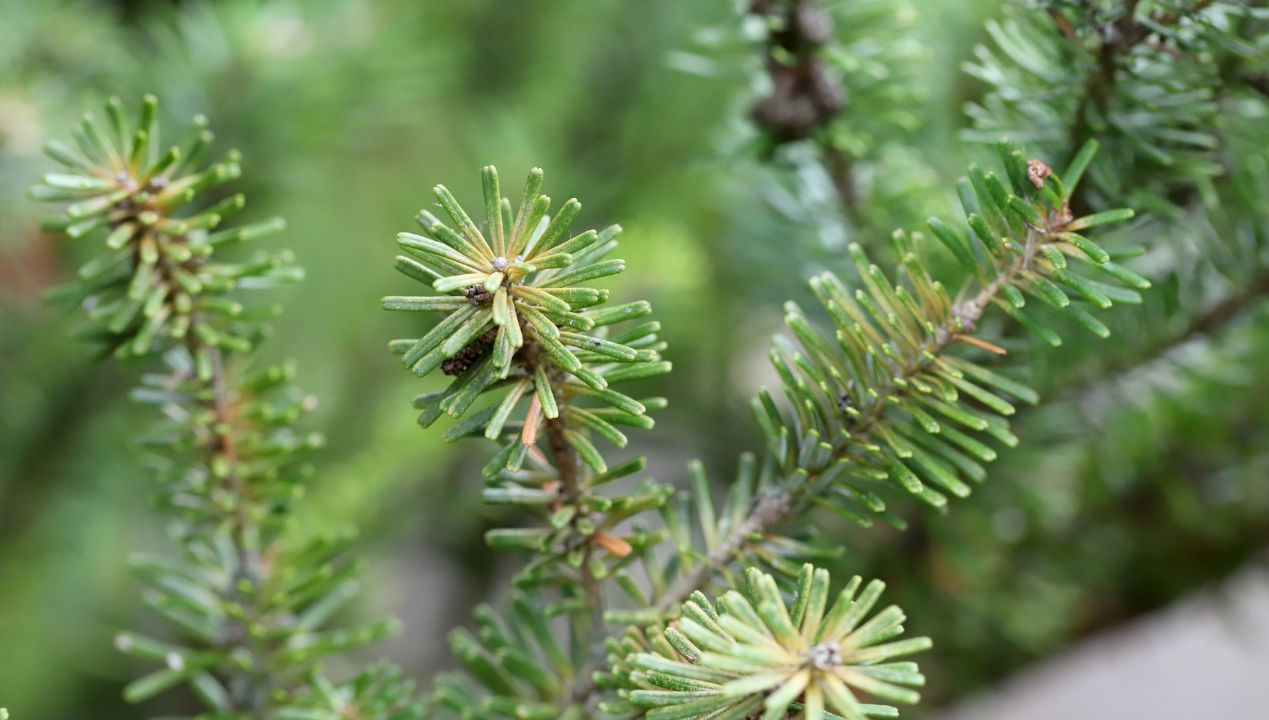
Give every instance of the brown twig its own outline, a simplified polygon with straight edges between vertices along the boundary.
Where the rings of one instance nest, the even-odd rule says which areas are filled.
[[[248,536],[251,519],[249,506],[254,494],[249,482],[237,469],[240,459],[236,433],[240,431],[238,407],[243,400],[232,386],[221,349],[203,342],[196,332],[186,334],[185,347],[191,359],[203,354],[210,360],[210,376],[205,380],[199,380],[200,392],[192,393],[195,397],[206,397],[202,401],[212,417],[212,436],[207,440],[204,464],[208,474],[227,495],[233,499],[223,518],[216,518],[212,525],[227,523],[237,568],[222,591],[224,601],[239,604],[243,610],[242,618],[230,618],[221,648],[232,654],[239,647],[255,656],[267,654],[267,650],[249,628],[262,624],[269,611],[255,605],[260,598],[254,592],[267,577],[267,568],[259,550]],[[267,667],[256,666],[229,680],[226,684],[232,710],[263,718],[273,717],[267,706],[276,684]],[[156,269],[160,282],[177,289],[176,274],[181,271],[195,273],[205,259],[196,256],[178,264],[165,254],[160,256]],[[170,379],[174,388],[188,380],[184,370]],[[212,468],[223,465],[229,471],[219,479]],[[245,583],[253,592],[250,596],[239,589]],[[191,325],[198,323],[201,318],[196,314],[191,316]],[[134,243],[134,253],[139,253],[139,243]],[[131,208],[134,214],[146,208]]]
[[[596,537],[584,538],[583,555],[578,578],[590,612],[589,629],[591,636],[587,663],[577,672],[569,695],[573,703],[581,707],[583,719],[591,718],[599,698],[592,676],[602,660],[605,634],[602,582],[593,572],[591,562],[597,543]],[[576,507],[572,523],[576,537],[583,538],[577,525],[586,515],[583,504],[585,491],[580,475],[580,457],[567,438],[567,423],[561,416],[554,419],[545,419],[542,423],[550,455],[550,464],[555,467],[562,496],[560,505]],[[528,374],[532,376],[538,363],[544,364],[556,388],[563,378],[558,370],[541,359],[541,351],[530,342],[522,352]],[[562,412],[569,399],[557,392],[556,401]],[[531,405],[540,408],[535,395]]]

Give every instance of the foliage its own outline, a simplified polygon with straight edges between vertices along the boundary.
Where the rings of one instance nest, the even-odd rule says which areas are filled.
[[[423,376],[438,368],[456,378],[445,391],[415,399],[425,428],[443,413],[461,417],[482,393],[510,378],[513,382],[501,401],[450,432],[451,439],[481,430],[488,439],[498,439],[509,428],[508,443],[485,474],[519,470],[543,420],[552,421],[567,413],[565,437],[597,474],[607,472],[601,457],[575,428],[589,427],[619,448],[628,442],[614,424],[651,428],[644,404],[609,388],[610,384],[668,373],[671,364],[660,361],[656,321],[642,323],[610,338],[605,336],[610,325],[647,316],[652,309],[646,301],[594,310],[608,299],[608,292],[576,285],[623,271],[625,261],[605,258],[617,247],[618,226],[564,238],[581,205],[574,197],[548,222],[549,197],[539,194],[544,174],[537,167],[530,172],[518,211],[513,217],[509,200],[501,196],[496,168],[483,169],[487,239],[444,186],[437,186],[434,193],[459,230],[446,226],[425,209],[418,215],[426,236],[401,232],[397,243],[415,258],[398,256],[396,269],[446,295],[384,297],[386,309],[450,312],[448,316],[420,339],[394,341],[390,346],[416,375]],[[608,407],[589,410],[571,403],[561,410],[553,383],[560,383],[559,396],[581,395]],[[532,397],[526,420],[508,425],[510,414],[522,398]]]
[[[120,448],[136,438],[160,480],[156,503],[178,550],[134,556],[147,608],[169,625],[120,635],[116,643],[154,669],[126,691],[165,717],[188,710],[192,693],[217,717],[547,718],[894,715],[871,696],[930,702],[966,693],[1078,638],[1222,577],[1269,537],[1263,482],[1266,254],[1265,15],[1259,4],[1223,2],[1010,2],[958,82],[952,58],[966,58],[975,14],[995,13],[990,0],[946,10],[935,3],[809,0],[630,8],[566,0],[547,14],[475,4],[441,10],[397,0],[296,5],[280,0],[133,8],[126,17],[64,0],[0,12],[0,190],[29,182],[40,133],[101,89],[161,88],[168,108],[209,110],[260,169],[240,179],[237,152],[207,163],[202,121],[173,154],[150,132],[157,108],[142,107],[143,139],[115,103],[53,154],[73,162],[33,192],[71,207],[41,235],[21,204],[0,200],[15,222],[0,240],[0,370],[23,381],[1,391],[0,612],[39,607],[65,629],[34,641],[41,623],[0,623],[24,666],[1,674],[3,700],[23,716],[68,707],[114,718],[119,676],[93,677],[49,660],[102,645],[93,627],[120,624],[135,587],[109,581],[110,542],[59,552],[64,534],[148,543]],[[415,312],[367,316],[357,298],[381,292],[370,254],[323,238],[385,237],[415,202],[419,164],[439,178],[471,164],[472,147],[504,164],[549,164],[567,186],[587,188],[589,212],[626,221],[622,261],[613,259],[619,228],[571,233],[577,201],[550,208],[539,171],[508,201],[491,166],[483,174],[483,223],[442,188],[399,241],[398,269],[428,290],[384,299],[386,309],[440,314],[422,327]],[[827,569],[837,576],[883,577],[915,627],[938,641],[920,660],[842,669],[838,692],[831,647],[807,640],[804,599],[828,593]],[[341,653],[390,631],[389,622],[352,627],[362,546],[423,542],[450,562],[427,562],[427,603],[411,601],[410,673]],[[291,287],[301,276],[291,255],[238,247],[281,229],[267,214],[284,208],[314,281],[286,293],[303,312],[283,320],[250,289]],[[495,440],[479,484],[466,482],[476,450],[399,433],[408,382],[424,428],[450,417],[444,438]],[[73,279],[52,294],[80,311],[91,345],[59,343],[63,324],[24,300],[59,274]],[[461,671],[442,673],[421,696],[406,677],[435,663],[437,624],[491,596],[448,640]],[[397,604],[421,565],[366,552],[378,590],[361,605]],[[126,372],[140,367],[136,411],[110,409],[118,369],[90,367],[87,347],[116,354]],[[788,294],[768,374],[748,362]],[[751,403],[758,425],[743,422],[734,387],[776,382]],[[964,146],[941,135],[959,115],[942,96],[968,101]],[[295,387],[296,367],[269,352],[300,357],[324,404]],[[358,351],[380,336],[412,374]],[[506,565],[476,543],[516,553],[511,590],[496,588]],[[708,83],[655,69],[666,47],[674,67],[724,78]],[[221,183],[244,184],[265,212],[257,214]],[[337,527],[353,519],[376,530],[364,544]],[[729,118],[716,117],[729,80],[738,91]],[[980,169],[1003,134],[1001,171]],[[602,39],[633,26],[639,41],[616,46]],[[673,469],[684,452],[704,453],[682,478]],[[321,447],[333,471],[314,475],[310,455]],[[939,173],[976,160],[957,187]],[[596,28],[559,45],[559,25]],[[84,613],[56,578],[75,576]],[[138,434],[132,413],[160,415]],[[958,195],[964,212],[950,220],[945,203]],[[913,512],[912,496],[947,517]],[[77,667],[116,665],[88,654]],[[484,511],[456,512],[479,494]],[[785,278],[812,274],[807,292]]]
[[[660,360],[657,322],[648,320],[608,337],[611,325],[645,317],[652,310],[646,301],[599,308],[609,293],[576,284],[621,272],[625,262],[605,259],[616,247],[617,226],[564,238],[581,205],[571,198],[554,217],[546,218],[550,199],[540,193],[542,170],[531,170],[518,214],[512,217],[509,200],[501,197],[496,169],[484,169],[485,233],[478,228],[443,185],[434,192],[460,231],[449,228],[424,209],[418,218],[431,237],[402,233],[397,244],[424,262],[398,256],[396,269],[446,295],[385,297],[385,309],[439,311],[450,313],[419,339],[395,340],[390,345],[417,376],[439,369],[457,377],[444,391],[417,396],[421,425],[428,427],[443,413],[462,417],[485,391],[502,392],[499,400],[476,411],[446,434],[451,440],[478,433],[505,443],[483,471],[488,482],[482,496],[488,502],[551,510],[546,528],[495,530],[486,537],[493,544],[539,550],[544,571],[548,559],[564,560],[587,576],[606,574],[593,545],[620,559],[649,540],[637,533],[624,539],[616,534],[617,526],[632,515],[665,499],[665,490],[650,484],[628,497],[610,501],[593,489],[640,469],[629,464],[610,469],[589,438],[591,433],[620,448],[628,441],[617,425],[648,429],[654,425],[646,412],[665,403],[656,399],[644,403],[608,386],[669,373],[670,363]],[[548,435],[550,459],[536,448],[539,433]]]
[[[366,667],[344,684],[334,685],[320,676],[313,677],[313,692],[305,706],[280,710],[277,716],[283,720],[343,720],[347,718],[372,718],[382,720],[416,720],[426,717],[426,699],[418,696],[414,682],[404,677],[401,669],[386,663],[378,663]]]
[[[799,709],[807,719],[826,717],[826,708],[851,720],[894,713],[894,708],[861,703],[851,688],[894,701],[916,703],[919,695],[903,685],[919,686],[925,683],[914,662],[889,662],[890,659],[929,648],[929,638],[892,640],[903,631],[904,614],[893,605],[868,618],[885,585],[875,580],[859,592],[860,578],[855,576],[830,604],[829,573],[808,564],[800,571],[793,608],[787,607],[773,577],[751,568],[744,591],[731,590],[712,603],[698,591],[681,607],[679,620],[644,652],[632,655],[630,702],[654,708],[645,715],[650,720],[701,716],[748,717],[763,709],[763,720],[775,720]]]
[[[1250,22],[1254,9],[1243,3],[1198,1],[1180,2],[1077,3],[1053,0],[1033,9],[1016,8],[1003,23],[989,21],[986,27],[998,51],[978,46],[975,60],[965,66],[968,73],[996,87],[981,104],[971,103],[966,110],[975,127],[966,137],[991,141],[1004,134],[1020,141],[1033,142],[1060,161],[1090,137],[1098,137],[1106,148],[1105,161],[1092,171],[1088,202],[1097,207],[1122,201],[1153,211],[1168,212],[1173,203],[1167,196],[1179,186],[1197,186],[1204,191],[1223,170],[1213,155],[1221,147],[1218,118],[1222,68],[1232,58],[1253,58],[1260,53],[1239,37],[1240,23]]]
[[[968,233],[931,218],[930,230],[970,276],[955,294],[929,276],[907,234],[894,237],[904,268],[903,281],[893,285],[856,245],[852,250],[861,286],[854,291],[830,274],[811,283],[833,324],[835,341],[824,339],[794,305],[786,321],[798,344],[779,337],[771,359],[784,386],[784,410],[765,390],[753,404],[766,441],[760,490],[750,460],[719,521],[699,468],[694,503],[705,545],[698,549],[682,515],[664,509],[671,492],[647,481],[630,496],[603,499],[588,490],[643,467],[640,459],[611,472],[585,435],[606,435],[611,425],[578,421],[572,403],[599,393],[583,362],[561,363],[559,350],[542,349],[573,307],[538,321],[533,314],[550,310],[539,298],[562,284],[558,277],[539,277],[534,258],[554,256],[558,233],[536,199],[541,171],[532,172],[519,215],[513,220],[492,168],[485,169],[486,227],[477,227],[441,185],[436,194],[465,237],[423,215],[423,226],[447,243],[406,235],[398,242],[453,275],[425,274],[399,257],[397,268],[449,295],[384,298],[387,309],[441,310],[450,313],[419,340],[394,341],[391,348],[412,350],[405,363],[424,373],[458,360],[460,374],[443,397],[455,398],[450,414],[466,412],[480,392],[515,371],[513,391],[455,426],[454,438],[486,426],[485,437],[496,438],[519,403],[526,402],[525,421],[486,469],[485,501],[551,509],[534,512],[542,526],[491,531],[489,544],[533,551],[519,584],[559,590],[559,601],[537,612],[518,610],[511,626],[539,615],[568,617],[571,655],[565,657],[540,620],[532,634],[546,657],[555,659],[554,674],[526,672],[535,650],[511,641],[485,609],[480,640],[461,632],[451,638],[456,652],[486,693],[447,678],[437,696],[460,717],[586,717],[602,694],[649,669],[646,643],[607,651],[614,671],[593,676],[596,644],[604,620],[658,625],[672,619],[690,641],[675,648],[683,656],[695,655],[693,642],[724,653],[740,628],[711,626],[695,635],[687,621],[708,617],[708,600],[679,605],[711,584],[717,571],[749,561],[749,551],[770,544],[779,548],[769,564],[799,574],[799,625],[812,593],[826,595],[827,577],[779,555],[824,554],[827,549],[777,535],[752,541],[818,503],[866,523],[866,514],[886,510],[877,488],[893,485],[939,508],[981,480],[995,452],[971,431],[1006,444],[1017,443],[1003,419],[1016,411],[1006,396],[1034,404],[1036,393],[952,346],[1003,354],[1005,350],[976,335],[985,310],[994,305],[1049,344],[1062,342],[1045,317],[1025,308],[1029,296],[1103,337],[1108,330],[1081,305],[1109,308],[1115,300],[1137,303],[1149,282],[1111,260],[1111,254],[1081,232],[1132,218],[1132,211],[1112,210],[1076,218],[1068,203],[1096,148],[1091,143],[1066,171],[1067,182],[1008,143],[999,146],[1006,179],[973,166],[961,185]],[[668,686],[675,696],[646,688],[602,705],[605,713],[622,717],[744,716],[765,704],[767,718],[782,717],[798,697],[811,714],[823,716],[824,703],[849,717],[862,717],[863,707],[833,678],[815,680],[786,656],[744,656],[747,663],[722,661],[719,670],[756,673],[753,680],[679,671],[688,684]],[[858,663],[873,656],[861,649],[893,634],[897,610],[850,636],[854,624],[827,623],[825,638],[861,648]],[[603,614],[602,580],[638,559],[652,586],[643,590],[628,572],[614,576],[638,606],[632,611]],[[772,576],[751,570],[749,594],[767,626],[779,632],[779,592]],[[661,507],[667,533],[637,530],[626,539],[609,532],[637,513]],[[678,547],[670,583],[656,569],[654,546],[672,537]],[[861,688],[906,701],[916,698],[874,676],[849,681]],[[598,396],[635,418],[645,407],[624,395]],[[886,666],[882,675],[917,683],[913,669]],[[537,450],[532,472],[519,475],[519,459]],[[539,245],[520,236],[530,226],[545,228]],[[590,312],[622,318],[629,314],[628,305]],[[865,614],[880,586],[870,586],[857,611]],[[811,651],[776,632],[788,653]],[[602,360],[640,361],[632,348],[623,356],[607,352]],[[543,572],[563,559],[577,571]],[[596,242],[591,230],[564,244]],[[469,343],[487,333],[492,336],[473,354]],[[550,452],[535,449],[542,425]],[[440,413],[424,409],[422,424],[429,425]],[[610,569],[599,557],[600,551],[614,559]],[[594,290],[584,304],[604,300]]]
[[[1002,454],[1002,476],[1025,475],[1033,481],[992,486],[988,503],[968,507],[945,527],[921,523],[917,553],[944,568],[937,579],[919,575],[904,578],[902,603],[914,614],[944,612],[970,663],[957,662],[959,686],[934,692],[961,692],[1127,616],[1154,609],[1193,585],[1213,581],[1247,558],[1236,538],[1263,537],[1263,525],[1252,519],[1263,500],[1239,478],[1260,462],[1237,442],[1218,452],[1202,438],[1244,436],[1247,412],[1237,400],[1218,400],[1226,393],[1258,395],[1264,379],[1247,364],[1260,346],[1266,280],[1265,221],[1263,198],[1265,96],[1247,79],[1260,54],[1248,49],[1265,38],[1262,11],[1218,2],[1160,17],[1171,8],[1144,2],[1129,16],[1117,6],[1082,15],[1064,4],[1046,3],[1053,13],[1012,13],[1002,32],[992,31],[1002,52],[980,49],[970,71],[991,83],[991,92],[969,111],[976,127],[965,135],[988,141],[1004,129],[1017,138],[1036,128],[1035,142],[1050,158],[1071,155],[1078,135],[1092,136],[1108,149],[1107,161],[1095,163],[1079,203],[1096,205],[1126,194],[1152,213],[1127,232],[1146,252],[1136,265],[1148,268],[1155,287],[1138,310],[1105,318],[1117,342],[1075,364],[1069,357],[1090,353],[1078,340],[1033,359],[1033,384],[1055,400],[1018,418],[1018,434],[1036,441]],[[1088,96],[1091,85],[1055,85],[1041,94],[1039,75],[1077,77],[1090,71],[1090,53],[1107,58],[1106,96]],[[1191,82],[1208,102],[1176,105],[1138,102],[1163,84]],[[915,552],[911,543],[880,543],[862,572],[876,572]],[[1131,29],[1132,46],[1100,46],[1087,38],[1108,35],[1111,20]],[[1171,549],[1167,573],[1140,572],[1144,558]],[[959,587],[953,607],[925,603],[949,582]],[[1076,107],[1094,119],[1104,101],[1111,121],[1079,124]],[[1198,138],[1198,145],[1142,140],[1158,132],[1162,138]],[[1026,606],[1047,608],[1040,623],[1014,610]],[[1099,528],[1100,520],[1121,515],[1138,520]],[[1124,123],[1147,123],[1152,129],[1132,134]],[[992,653],[982,649],[990,634]]]
[[[47,150],[68,172],[48,174],[30,191],[36,200],[66,202],[65,217],[49,224],[69,237],[101,243],[105,250],[84,266],[75,280],[49,294],[52,299],[80,307],[88,319],[86,332],[119,357],[141,357],[162,363],[133,393],[136,400],[156,407],[161,420],[141,439],[162,482],[159,505],[172,516],[180,557],[137,555],[131,565],[148,588],[145,603],[184,637],[177,643],[128,632],[116,637],[119,651],[161,665],[125,687],[124,696],[136,703],[184,682],[220,717],[302,716],[287,708],[304,703],[313,672],[326,656],[370,643],[391,631],[391,622],[355,628],[330,628],[332,616],[358,591],[354,565],[345,554],[350,538],[331,535],[300,544],[288,542],[288,512],[311,469],[304,456],[322,443],[320,435],[302,433],[296,425],[316,402],[293,387],[292,366],[250,366],[234,357],[251,351],[264,332],[261,312],[243,306],[241,291],[274,288],[303,276],[285,253],[263,254],[236,263],[222,259],[228,247],[281,230],[280,219],[232,227],[221,224],[244,206],[244,196],[235,194],[209,205],[201,199],[211,189],[239,175],[238,157],[204,167],[200,163],[213,138],[200,117],[188,142],[162,150],[156,121],[157,100],[147,95],[133,127],[116,98],[105,105],[106,125],[86,114],[72,145],[51,141]]]
[[[452,542],[432,548],[465,560],[448,564],[464,592],[480,594],[488,581],[467,551],[481,546],[481,521],[429,502],[400,502],[399,498],[429,489],[448,497],[455,490],[445,469],[456,455],[439,442],[412,434],[391,401],[408,380],[391,372],[392,358],[340,350],[398,333],[397,315],[367,313],[354,298],[384,293],[379,263],[347,241],[388,232],[415,201],[418,169],[471,168],[466,148],[479,135],[483,154],[528,168],[532,160],[567,169],[569,182],[605,190],[591,196],[595,209],[658,203],[667,218],[686,218],[687,225],[642,226],[636,256],[673,249],[689,261],[700,253],[683,239],[708,188],[663,174],[652,158],[691,150],[706,128],[683,112],[666,116],[664,106],[694,107],[707,96],[676,81],[653,92],[644,80],[659,67],[660,52],[700,13],[690,7],[668,7],[650,19],[639,9],[567,0],[549,13],[496,23],[485,5],[429,6],[405,0],[297,3],[281,0],[148,4],[39,0],[0,9],[0,202],[7,220],[0,232],[0,581],[0,644],[24,659],[0,671],[0,702],[22,717],[133,717],[138,711],[119,697],[133,665],[114,656],[109,636],[116,627],[148,628],[151,621],[126,570],[123,550],[160,544],[167,513],[150,513],[143,496],[151,484],[107,482],[132,476],[137,453],[130,443],[149,409],[121,401],[132,384],[114,363],[93,363],[92,347],[66,337],[73,316],[39,304],[39,293],[99,253],[99,246],[39,230],[39,207],[25,199],[26,186],[51,168],[40,146],[111,92],[135,99],[142,90],[160,89],[163,118],[185,119],[198,110],[216,119],[217,145],[241,148],[251,167],[229,192],[245,191],[251,202],[236,218],[288,217],[290,242],[310,280],[269,297],[304,310],[275,317],[256,362],[264,366],[297,357],[303,386],[323,400],[300,427],[326,434],[320,472],[304,483],[305,499],[294,504],[297,535],[320,535],[353,523],[363,528],[362,547],[384,549],[368,555],[368,586],[341,615],[373,618],[386,606],[409,619],[413,631],[384,650],[408,659],[414,676],[448,659],[444,644],[422,642],[432,612],[438,619],[477,602],[456,595],[443,602],[401,604],[399,592],[420,566],[390,566],[415,533],[445,526]],[[638,20],[650,42],[625,48],[597,42],[573,43],[565,55],[551,39],[563,21],[615,28]],[[665,133],[632,146],[575,141],[596,132],[629,136],[654,119]],[[148,704],[145,710],[170,716],[195,707],[188,694],[177,689]],[[679,272],[660,275],[658,291],[682,292],[696,282]],[[596,179],[621,166],[624,190]],[[503,38],[487,52],[470,52],[492,32]],[[702,371],[692,370],[676,383],[689,389]],[[594,122],[599,104],[606,108],[602,127]],[[680,337],[693,334],[690,324],[677,323]],[[229,252],[232,259],[250,258],[246,248]],[[623,69],[616,75],[589,71],[601,67]]]

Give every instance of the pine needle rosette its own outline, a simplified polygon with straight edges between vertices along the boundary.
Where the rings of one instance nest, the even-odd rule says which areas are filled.
[[[221,229],[222,222],[245,206],[243,195],[232,195],[200,209],[193,204],[201,194],[240,176],[239,155],[233,150],[220,162],[202,165],[213,138],[202,115],[197,117],[188,139],[163,151],[156,120],[157,99],[146,95],[133,129],[117,97],[105,104],[106,124],[87,113],[70,144],[52,140],[46,147],[47,154],[66,168],[65,172],[48,174],[29,191],[34,200],[68,203],[64,216],[45,225],[73,239],[99,239],[107,250],[80,268],[74,280],[49,292],[49,300],[77,303],[89,318],[88,332],[99,337],[119,355],[147,355],[192,338],[194,345],[239,352],[247,351],[260,333],[259,319],[228,295],[235,289],[272,287],[301,279],[303,271],[293,266],[291,253],[260,254],[244,262],[227,263],[214,260],[214,254],[227,246],[279,232],[285,226],[280,217],[236,228]],[[209,377],[206,353],[198,353],[200,377]]]
[[[627,439],[616,425],[651,428],[648,404],[613,389],[609,385],[665,374],[671,366],[660,358],[659,323],[645,319],[652,307],[644,300],[603,308],[610,292],[579,284],[622,272],[625,261],[608,257],[616,248],[619,225],[569,236],[569,229],[582,206],[574,197],[549,216],[550,198],[540,193],[544,173],[536,167],[529,173],[518,209],[513,215],[510,199],[502,197],[496,168],[489,166],[482,171],[486,220],[482,230],[442,184],[433,189],[439,204],[454,226],[447,225],[425,208],[417,217],[423,233],[400,233],[397,242],[406,254],[396,257],[396,269],[440,294],[423,296],[388,296],[381,301],[387,310],[440,312],[446,316],[419,339],[393,340],[389,346],[416,375],[424,376],[438,369],[456,378],[445,390],[416,397],[421,426],[428,427],[443,414],[461,418],[485,390],[505,390],[501,400],[471,415],[446,435],[451,440],[471,434],[510,440],[485,473],[519,469],[543,422],[564,418],[570,427],[569,441],[597,474],[606,471],[602,460],[581,431],[593,432],[621,448]],[[643,319],[627,329],[614,330],[615,324]],[[511,417],[519,404],[527,406],[523,414]]]
[[[561,242],[581,206],[575,198],[568,201],[554,218],[545,218],[551,199],[539,193],[544,173],[536,168],[529,174],[519,212],[512,218],[509,200],[501,197],[496,169],[489,165],[482,171],[486,214],[485,232],[478,227],[443,184],[433,189],[439,203],[458,230],[448,226],[424,209],[417,218],[425,234],[399,233],[398,244],[409,255],[396,258],[397,269],[443,294],[425,297],[386,297],[383,302],[387,309],[442,311],[449,315],[404,351],[402,361],[421,377],[440,367],[448,374],[458,375],[479,363],[492,380],[509,376],[513,357],[529,338],[544,350],[551,363],[580,377],[593,387],[604,388],[607,383],[587,372],[569,346],[609,353],[621,360],[634,361],[639,353],[629,347],[592,343],[581,333],[595,328],[595,320],[576,311],[606,301],[607,291],[575,287],[577,283],[622,272],[625,261],[603,258],[616,247],[617,225],[601,233],[591,230]],[[475,360],[489,353],[489,363]],[[472,348],[478,340],[486,347]],[[490,330],[494,338],[483,339]]]
[[[629,688],[622,693],[631,706],[646,708],[646,720],[671,720],[700,717],[781,719],[797,711],[807,720],[818,720],[838,716],[853,720],[874,716],[895,716],[895,708],[862,702],[859,694],[910,704],[917,702],[924,679],[914,662],[893,660],[931,647],[928,637],[901,639],[905,614],[892,605],[869,617],[885,586],[876,580],[861,588],[861,578],[855,576],[830,604],[828,571],[806,564],[799,575],[792,605],[788,604],[771,575],[750,568],[744,589],[727,591],[714,603],[698,591],[682,606],[681,615],[646,651],[627,658]]]

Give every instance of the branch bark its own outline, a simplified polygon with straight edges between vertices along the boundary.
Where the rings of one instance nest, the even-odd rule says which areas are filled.
[[[225,600],[239,604],[244,610],[243,618],[231,620],[230,630],[221,649],[231,653],[240,648],[257,658],[268,652],[250,632],[250,626],[261,623],[267,613],[255,605],[255,597],[245,595],[238,589],[242,582],[256,589],[266,578],[267,572],[259,551],[248,538],[250,521],[248,504],[253,497],[248,481],[233,469],[240,459],[233,431],[237,419],[234,407],[238,399],[230,385],[223,355],[218,348],[202,345],[191,332],[189,346],[191,353],[201,351],[211,358],[211,377],[204,385],[210,392],[208,403],[214,419],[215,436],[209,445],[206,461],[208,472],[221,460],[231,470],[220,484],[235,500],[225,520],[229,523],[231,540],[237,565],[234,575],[224,590]],[[226,679],[231,702],[235,710],[263,718],[273,717],[268,706],[271,693],[277,684],[268,667],[257,665],[251,670],[244,670],[241,675]]]
[[[578,669],[569,693],[572,702],[581,706],[584,720],[591,718],[599,697],[592,676],[603,660],[605,631],[602,581],[593,572],[591,562],[595,548],[594,543],[586,539],[578,580],[586,597],[590,612],[589,623],[589,649],[587,663]],[[568,441],[566,435],[567,425],[562,417],[544,420],[545,433],[554,465],[560,481],[564,504],[574,506],[577,510],[571,523],[578,538],[583,534],[576,527],[586,514],[582,503],[585,489],[580,475],[581,463],[577,452]],[[528,374],[532,376],[539,361],[539,352],[536,347],[528,346],[525,350]],[[545,366],[554,387],[559,387],[559,371],[546,362]],[[556,392],[556,402],[562,413],[570,399]]]

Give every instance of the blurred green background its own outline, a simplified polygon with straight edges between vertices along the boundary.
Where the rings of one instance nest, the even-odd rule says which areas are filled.
[[[286,309],[264,354],[299,361],[301,383],[322,400],[315,422],[330,441],[301,513],[304,528],[357,525],[369,567],[362,613],[391,612],[406,621],[406,633],[371,653],[392,655],[420,678],[451,665],[443,634],[498,589],[515,564],[482,548],[481,535],[499,510],[480,507],[476,477],[488,448],[450,445],[416,427],[409,399],[423,388],[384,351],[387,338],[407,335],[416,319],[379,311],[378,296],[412,291],[391,266],[394,239],[442,181],[466,201],[477,196],[479,166],[495,162],[510,179],[536,164],[546,169],[546,193],[581,197],[586,227],[621,222],[629,270],[614,282],[614,297],[648,297],[662,320],[676,371],[655,388],[672,406],[628,453],[649,453],[653,475],[681,482],[686,459],[700,457],[723,478],[740,450],[758,446],[746,400],[763,381],[766,338],[778,329],[783,299],[805,297],[801,279],[823,266],[844,270],[842,240],[782,202],[781,186],[735,148],[750,80],[744,54],[719,50],[713,74],[682,72],[682,52],[699,49],[703,30],[734,20],[730,3],[671,0],[237,0],[201,2],[25,0],[0,4],[0,699],[20,718],[136,718],[118,692],[136,670],[111,647],[115,631],[150,624],[125,565],[128,552],[165,547],[161,521],[146,509],[150,480],[129,440],[145,414],[126,401],[129,372],[100,364],[68,335],[71,319],[40,304],[40,293],[94,252],[39,230],[42,211],[24,198],[25,188],[51,166],[39,149],[110,95],[159,94],[165,127],[174,129],[198,111],[210,116],[220,150],[241,149],[250,213],[287,217],[285,243],[308,271],[307,281],[276,299]],[[918,634],[932,634],[930,708],[973,691],[1092,632],[1155,608],[1232,571],[1269,543],[1268,323],[1257,290],[1215,326],[1192,328],[1166,285],[1152,314],[1159,333],[1132,332],[1086,358],[1087,343],[1033,358],[1036,383],[1059,402],[1019,420],[1024,449],[1004,455],[984,489],[942,517],[908,505],[909,531],[863,530],[822,519],[846,547],[842,566],[888,579]],[[930,183],[915,197],[879,193],[874,216],[912,229],[951,206],[954,177],[983,149],[959,141],[963,104],[984,90],[960,71],[999,0],[920,0],[909,37],[922,48],[903,71],[925,99],[910,108],[918,130],[899,141]],[[168,696],[144,711],[176,711],[185,700]]]

